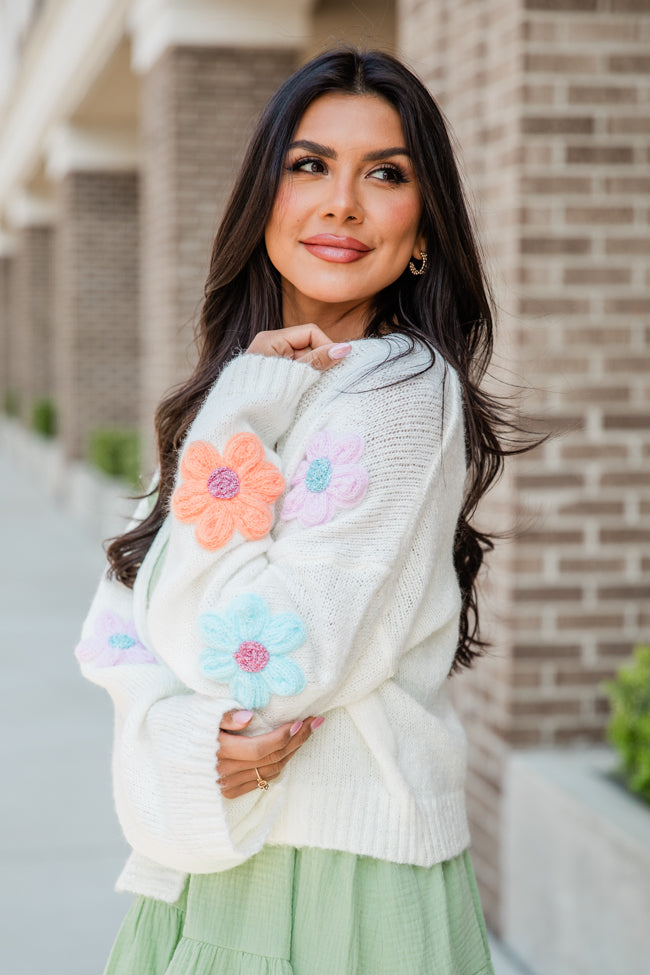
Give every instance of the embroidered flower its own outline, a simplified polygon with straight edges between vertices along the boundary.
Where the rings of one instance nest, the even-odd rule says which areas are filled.
[[[306,639],[305,627],[299,617],[287,611],[272,616],[264,600],[254,593],[238,596],[222,614],[206,613],[199,617],[199,628],[209,647],[200,654],[200,666],[205,675],[216,681],[229,683],[233,696],[243,707],[251,709],[263,707],[268,704],[271,693],[286,696],[298,694],[305,686],[305,676],[297,664],[287,659],[287,655],[300,647]]]
[[[236,529],[248,540],[260,539],[271,529],[273,514],[270,504],[278,498],[284,489],[284,480],[276,467],[264,459],[264,446],[254,434],[241,433],[231,437],[226,446],[222,457],[211,444],[204,441],[193,441],[183,454],[180,469],[184,483],[175,490],[172,502],[173,513],[182,522],[196,522],[195,534],[199,544],[210,551],[226,545]]]
[[[97,617],[93,636],[82,639],[75,649],[75,655],[80,662],[91,664],[97,667],[110,667],[125,664],[157,664],[156,659],[139,640],[134,623],[107,611]]]
[[[362,436],[356,432],[338,436],[325,430],[314,435],[307,446],[306,458],[299,464],[291,483],[292,487],[285,500],[281,516],[286,520],[297,518],[303,528],[323,524],[333,517],[337,508],[350,508],[360,503],[366,492],[368,484],[368,472],[357,463],[363,452],[365,444]]]

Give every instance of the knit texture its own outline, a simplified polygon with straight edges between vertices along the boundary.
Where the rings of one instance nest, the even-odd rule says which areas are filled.
[[[92,638],[99,615],[108,612],[134,621],[138,641],[159,662],[99,667],[82,658],[83,673],[109,690],[117,707],[114,776],[116,806],[125,835],[135,851],[119,883],[123,888],[170,900],[180,892],[187,874],[225,871],[269,844],[344,850],[385,860],[428,866],[454,857],[469,844],[464,801],[466,739],[445,692],[457,644],[460,595],[453,564],[453,538],[462,500],[465,471],[462,399],[458,378],[439,356],[431,369],[429,352],[399,336],[356,341],[348,359],[322,374],[301,363],[275,357],[240,355],[223,371],[187,435],[170,514],[145,559],[132,594],[118,583],[102,580],[84,628],[83,639]],[[243,706],[256,710],[249,730],[252,735],[312,714],[327,718],[266,793],[258,790],[234,800],[223,800],[215,777],[218,728],[223,712]]]

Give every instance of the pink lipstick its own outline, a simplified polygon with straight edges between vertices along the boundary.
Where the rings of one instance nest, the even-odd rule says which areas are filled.
[[[360,259],[372,251],[371,247],[352,237],[341,237],[331,234],[320,234],[301,241],[308,251],[318,257],[327,261],[338,263],[350,263]]]

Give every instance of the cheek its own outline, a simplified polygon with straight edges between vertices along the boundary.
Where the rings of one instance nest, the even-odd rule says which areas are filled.
[[[407,246],[412,247],[417,237],[419,231],[421,212],[421,205],[419,200],[395,200],[385,212],[384,225],[390,232],[396,247]]]

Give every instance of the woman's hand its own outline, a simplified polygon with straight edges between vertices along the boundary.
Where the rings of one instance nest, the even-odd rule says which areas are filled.
[[[259,787],[255,769],[259,771],[261,778],[268,781],[277,777],[290,759],[323,721],[322,717],[310,717],[292,724],[287,723],[269,733],[248,737],[238,734],[250,721],[253,715],[250,711],[235,711],[224,714],[220,727],[218,760],[216,768],[218,773],[218,783],[224,797],[230,799],[243,795]]]
[[[261,332],[256,335],[246,352],[260,355],[284,357],[303,362],[320,371],[324,371],[334,366],[351,351],[351,343],[333,343],[317,325],[311,323],[299,326],[293,326],[281,329]]]

